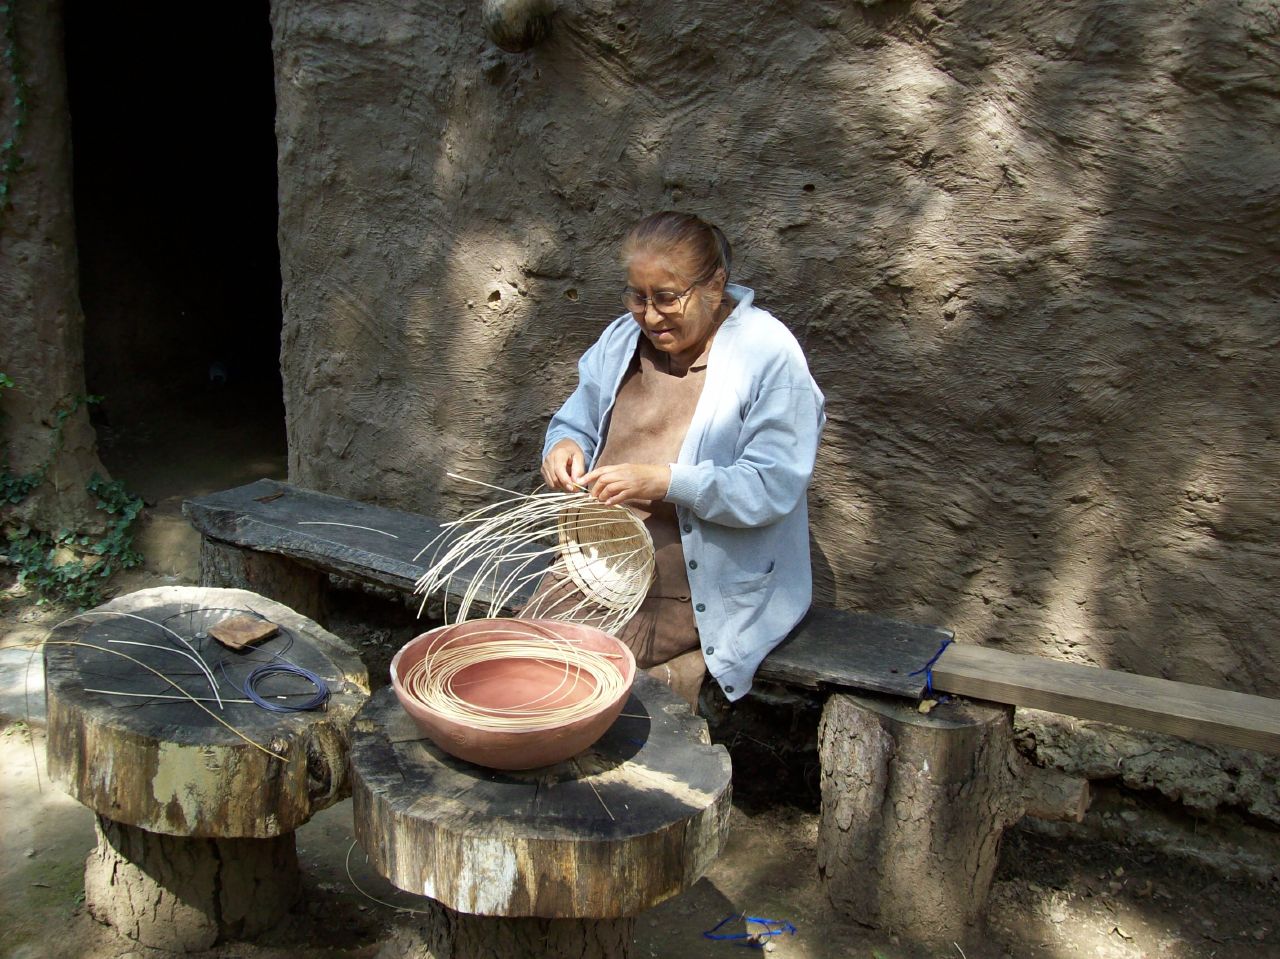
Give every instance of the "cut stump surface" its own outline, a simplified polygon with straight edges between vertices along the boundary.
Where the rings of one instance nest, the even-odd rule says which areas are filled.
[[[45,647],[48,706],[48,762],[50,777],[81,803],[114,821],[177,837],[266,838],[288,833],[347,794],[346,727],[368,695],[367,673],[356,654],[343,642],[289,608],[246,591],[195,587],[160,587],[123,596],[54,629]],[[239,688],[250,670],[278,654],[322,676],[332,695],[324,711],[276,713],[245,702],[203,702],[208,712],[185,698],[182,691],[212,701],[211,685],[190,656],[191,650],[153,623],[163,624],[188,641],[206,662],[224,700],[244,700]],[[259,614],[282,628],[279,635],[238,654],[207,637],[208,626],[242,611]],[[265,694],[310,695],[315,688],[298,678],[286,677],[260,687]]]
[[[347,725],[368,694],[367,673],[355,653],[339,640],[286,606],[241,590],[163,586],[122,597],[53,629],[45,648],[48,713],[48,769],[53,780],[98,815],[98,846],[85,863],[86,903],[94,916],[146,946],[178,952],[206,949],[225,938],[251,938],[272,928],[295,901],[301,887],[293,831],[310,817],[348,794]],[[322,677],[332,692],[325,710],[279,713],[243,699],[247,674],[280,656]],[[207,634],[212,625],[244,613],[279,626],[279,634],[237,653],[220,645]],[[294,675],[259,683],[256,691],[269,702],[296,702],[315,695],[315,687]]]
[[[684,890],[703,874],[720,851],[730,812],[730,761],[723,747],[710,745],[705,723],[662,684],[639,674],[621,716],[597,744],[570,761],[526,772],[498,772],[452,758],[423,737],[387,688],[375,695],[357,717],[352,732],[353,795],[357,837],[377,870],[401,889],[428,897],[459,913],[481,916],[598,920],[632,916]]]

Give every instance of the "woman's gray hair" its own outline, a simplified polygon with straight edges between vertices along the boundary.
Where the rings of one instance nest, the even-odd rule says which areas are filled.
[[[660,211],[644,217],[630,229],[623,242],[624,261],[641,249],[666,253],[677,251],[687,256],[694,269],[688,280],[697,283],[711,279],[719,269],[724,271],[725,281],[729,280],[732,264],[732,249],[723,231],[695,214],[672,211]]]

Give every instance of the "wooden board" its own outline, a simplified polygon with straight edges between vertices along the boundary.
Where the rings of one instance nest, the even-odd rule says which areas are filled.
[[[203,536],[243,547],[285,556],[330,572],[410,593],[430,563],[429,555],[420,560],[414,557],[440,533],[441,522],[415,514],[366,504],[263,479],[247,485],[183,502],[183,513]],[[476,598],[483,604],[487,597],[483,589]],[[459,598],[462,592],[449,596],[450,602]]]
[[[388,688],[378,692],[358,715],[352,729],[351,757],[356,835],[377,870],[400,888],[432,898],[456,911],[479,915],[560,918],[606,918],[633,915],[683,890],[699,878],[718,854],[726,831],[730,806],[730,762],[724,747],[710,745],[705,723],[663,685],[640,673],[622,715],[596,744],[573,760],[529,772],[502,772],[475,766],[448,756],[421,735]]]
[[[82,803],[114,821],[169,835],[216,838],[268,838],[290,832],[347,793],[346,726],[368,695],[367,672],[356,654],[342,641],[286,607],[246,591],[197,587],[162,587],[129,594],[54,628],[44,648],[48,709],[48,767],[51,778]],[[191,696],[213,698],[211,685],[182,644],[154,623],[163,624],[185,639],[209,667],[223,701],[245,699],[240,690],[249,671],[278,655],[321,676],[331,688],[330,702],[324,711],[276,713],[247,702],[205,702],[206,712],[140,663],[169,677]],[[265,617],[280,627],[280,634],[240,653],[227,649],[207,635],[209,626],[244,610]],[[296,677],[280,677],[258,687],[262,695],[312,695],[314,686]],[[256,747],[216,720],[210,712],[274,755]]]
[[[766,658],[757,672],[757,679],[803,687],[848,689],[919,698],[924,694],[925,680],[923,674],[912,677],[911,672],[921,669],[954,634],[940,627],[912,624],[859,613],[814,607],[787,639]]]
[[[1192,739],[1280,754],[1280,701],[1251,695],[974,646],[951,644],[933,669],[934,687],[946,692],[1135,727]]]

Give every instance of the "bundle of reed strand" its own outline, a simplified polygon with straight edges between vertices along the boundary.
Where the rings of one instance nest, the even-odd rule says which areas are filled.
[[[401,686],[406,695],[438,715],[471,728],[494,731],[519,731],[558,727],[593,714],[617,700],[626,688],[622,670],[612,661],[620,656],[589,649],[543,623],[490,619],[480,641],[475,641],[475,632],[468,632],[463,644],[450,635],[434,643],[425,656],[401,675]],[[520,660],[541,663],[560,673],[557,683],[528,701],[501,706],[484,706],[469,700],[463,688],[469,684],[466,675],[468,668],[497,660]]]
[[[539,492],[523,494],[450,473],[451,477],[508,494],[504,499],[474,511],[448,524],[415,558],[431,553],[430,566],[417,582],[415,592],[423,596],[420,614],[429,596],[441,594],[445,623],[466,621],[478,604],[491,614],[519,609],[521,617],[553,619],[593,626],[615,634],[632,618],[647,594],[654,575],[654,546],[644,523],[627,507],[602,505],[588,493]]]

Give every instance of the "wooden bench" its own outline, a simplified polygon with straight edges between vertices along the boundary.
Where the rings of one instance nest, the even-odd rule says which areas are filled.
[[[1280,753],[1280,702],[954,643],[951,630],[816,606],[759,668],[756,680],[816,697],[823,705],[818,737],[823,796],[818,862],[831,901],[854,919],[921,940],[949,941],[980,916],[994,871],[1002,830],[1025,814],[1029,797],[1059,794],[1055,809],[1040,809],[1041,815],[1080,819],[1087,804],[1087,782],[1028,781],[1034,770],[1020,768],[1012,744],[1012,707],[1033,706],[1196,738]],[[201,583],[243,587],[268,595],[323,623],[329,575],[407,595],[425,568],[414,556],[441,531],[440,521],[264,480],[186,502],[183,512],[202,535]],[[985,702],[951,702],[926,714],[917,709],[931,678],[934,691],[979,697]]]
[[[183,512],[202,536],[201,584],[236,585],[270,595],[320,623],[325,623],[328,574],[409,595],[426,567],[413,557],[441,531],[440,522],[423,516],[326,495],[268,479],[185,502]],[[918,700],[926,690],[924,674],[910,675],[955,636],[947,629],[901,622],[860,613],[814,607],[786,641],[767,658],[756,675],[763,681],[817,690],[832,686]],[[428,606],[428,613],[439,612],[439,602]]]

